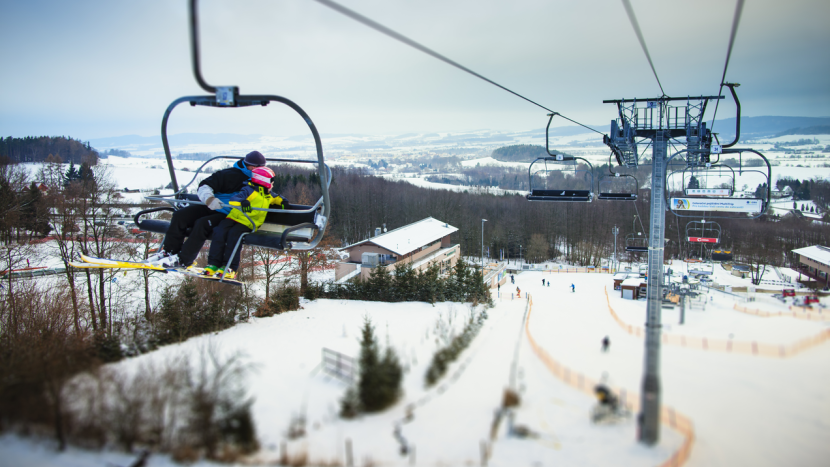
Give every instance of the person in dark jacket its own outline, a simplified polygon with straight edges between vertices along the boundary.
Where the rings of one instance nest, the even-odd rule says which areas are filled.
[[[231,208],[221,206],[248,184],[254,168],[264,166],[266,162],[265,158],[259,151],[252,151],[230,168],[219,171],[200,182],[197,195],[204,205],[191,205],[176,211],[173,215],[161,249],[154,255],[148,258],[146,262],[172,268],[181,267],[190,267],[194,262],[206,240],[211,234],[214,227],[227,217]],[[186,241],[187,229],[192,229]]]

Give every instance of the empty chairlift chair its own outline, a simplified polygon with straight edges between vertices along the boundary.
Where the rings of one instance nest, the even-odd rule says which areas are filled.
[[[613,173],[610,175],[601,176],[598,182],[598,199],[602,200],[619,201],[636,201],[638,197],[638,182],[636,177],[627,174]]]
[[[530,201],[559,202],[591,202],[593,198],[593,167],[586,159],[552,152],[549,146],[549,134],[550,124],[556,113],[551,113],[546,130],[546,149],[548,156],[536,158],[528,167],[529,187],[529,194],[525,197]],[[583,161],[587,168],[581,168],[577,163],[578,159]]]

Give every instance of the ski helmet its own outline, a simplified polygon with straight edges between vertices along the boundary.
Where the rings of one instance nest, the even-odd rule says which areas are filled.
[[[257,167],[252,170],[251,182],[259,185],[264,187],[269,190],[271,189],[272,185],[271,180],[276,176],[273,170],[267,167]]]

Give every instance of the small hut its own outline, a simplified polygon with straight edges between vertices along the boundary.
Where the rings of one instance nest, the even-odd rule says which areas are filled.
[[[621,294],[621,298],[636,300],[643,296],[647,286],[647,283],[641,278],[637,277],[623,280],[620,285]]]

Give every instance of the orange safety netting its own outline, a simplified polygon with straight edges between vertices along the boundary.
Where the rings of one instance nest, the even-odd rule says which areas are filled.
[[[525,329],[530,346],[538,357],[555,377],[571,387],[589,395],[594,396],[593,390],[598,381],[587,377],[563,365],[550,356],[534,339],[529,329],[530,318],[532,309],[532,298],[528,303],[528,308]],[[667,425],[684,436],[684,441],[680,448],[673,453],[671,457],[661,464],[660,467],[678,467],[683,465],[689,458],[695,438],[693,425],[690,419],[670,407],[662,406],[660,413],[661,423]],[[619,396],[620,401],[626,406],[630,407],[632,412],[637,412],[639,408],[639,396],[622,388],[612,388]]]
[[[767,357],[787,358],[794,356],[803,351],[823,343],[830,338],[830,329],[826,329],[814,336],[805,338],[788,345],[761,343],[756,341],[746,342],[718,339],[714,339],[663,333],[661,339],[661,343],[684,347],[712,351],[719,351],[729,353],[736,353]],[[645,336],[643,328],[625,323],[616,313],[610,305],[610,300],[606,288],[605,292],[609,310],[613,318],[621,328],[630,334],[639,337]]]

